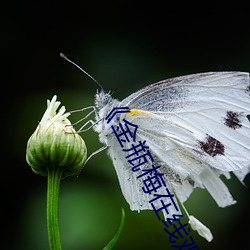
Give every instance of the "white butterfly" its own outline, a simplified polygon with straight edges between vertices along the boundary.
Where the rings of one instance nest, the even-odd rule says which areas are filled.
[[[100,151],[107,148],[115,168],[123,194],[130,206],[131,210],[139,210],[152,209],[150,202],[151,196],[143,191],[143,183],[136,172],[131,170],[131,165],[127,160],[127,153],[130,149],[125,143],[122,149],[112,127],[117,127],[125,122],[138,126],[136,133],[137,141],[146,142],[153,157],[155,166],[160,165],[164,180],[170,193],[174,193],[177,197],[188,216],[191,227],[210,242],[213,237],[209,229],[187,212],[183,204],[196,187],[205,188],[220,207],[226,207],[236,202],[219,176],[224,174],[229,180],[231,171],[243,184],[244,177],[250,172],[250,91],[249,73],[241,72],[214,72],[195,74],[164,80],[150,85],[130,95],[121,102],[112,98],[109,93],[105,93],[100,84],[91,76],[61,53],[61,57],[73,64],[99,84],[102,90],[95,96],[95,107],[88,107],[81,110],[92,108],[94,109],[80,121],[88,118],[94,111],[96,115],[96,122],[89,120],[79,131],[84,131],[89,129],[82,129],[91,122],[94,130],[99,134],[99,140],[104,144],[102,148],[91,154],[87,160]],[[119,107],[129,107],[130,113],[119,114],[109,124],[105,119],[113,109]],[[171,215],[178,214],[171,205],[167,212]],[[156,210],[161,207],[160,200],[155,206]],[[164,217],[167,221],[168,214],[163,210]],[[168,195],[166,190],[162,189],[163,195]],[[146,170],[140,168],[140,173]]]
[[[135,172],[131,171],[131,167],[111,127],[124,123],[123,119],[138,126],[136,136],[138,141],[145,141],[156,162],[161,166],[161,170],[164,174],[164,179],[170,192],[175,194],[181,203],[186,201],[195,187],[206,188],[219,206],[224,207],[236,203],[228,189],[221,179],[220,174],[230,178],[230,172],[234,173],[241,182],[250,170],[250,123],[247,117],[250,113],[250,93],[249,74],[240,72],[211,72],[178,77],[161,81],[150,85],[130,95],[121,102],[112,98],[110,94],[103,91],[97,93],[95,98],[96,116],[96,123],[92,122],[94,130],[99,134],[100,141],[106,146],[115,168],[123,194],[130,206],[131,210],[153,209],[149,201],[151,196],[142,191],[142,185]],[[210,241],[212,236],[209,230],[204,225],[194,222],[194,217],[190,215],[190,224],[202,235]],[[129,107],[130,113],[120,114],[109,123],[104,119],[114,107]]]

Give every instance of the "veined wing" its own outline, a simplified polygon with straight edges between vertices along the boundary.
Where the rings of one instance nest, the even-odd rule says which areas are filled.
[[[250,87],[249,82],[249,74],[244,72],[210,72],[206,73],[201,73],[172,78],[154,83],[143,88],[124,99],[120,104],[120,106],[128,106],[131,108],[152,111],[175,112],[184,108],[189,104],[191,107],[193,103],[199,102],[201,106],[203,102],[206,108],[207,106],[206,100],[200,94],[208,89],[220,89],[224,93],[225,88],[232,90],[236,90],[236,92],[231,92],[229,96],[234,97],[243,101],[245,100],[249,106]]]
[[[109,136],[109,140],[112,145],[113,146],[108,148],[108,153],[111,158],[117,174],[121,188],[123,194],[126,200],[129,204],[131,210],[137,210],[138,212],[141,210],[153,209],[149,201],[152,200],[152,195],[144,192],[143,189],[144,184],[143,182],[144,178],[138,178],[139,172],[141,175],[143,167],[145,169],[150,168],[150,166],[144,166],[143,164],[140,171],[132,171],[132,166],[125,157],[129,154],[122,150],[115,136]],[[164,180],[167,186],[170,193],[174,192],[168,176],[164,174]],[[168,211],[170,215],[176,214],[181,214],[180,209],[177,212],[174,207],[175,206],[170,206]],[[158,210],[162,205],[159,199],[154,204]],[[162,195],[167,195],[167,192],[164,188],[161,192]],[[128,144],[124,142],[124,148],[125,150],[129,148]],[[168,218],[166,211],[163,210],[163,213],[166,220]],[[177,201],[175,201],[177,206],[178,207]]]
[[[177,144],[187,152],[214,168],[225,171],[233,171],[237,170],[238,177],[242,180],[247,171],[240,172],[242,169],[250,167],[250,124],[246,116],[250,113],[250,94],[249,77],[247,73],[237,72],[212,72],[208,73],[197,74],[174,78],[156,83],[148,86],[142,89],[128,97],[121,102],[120,106],[127,106],[135,111],[128,115],[131,122],[136,124],[140,127],[144,126],[143,130],[149,133],[158,133],[158,138],[169,137],[173,143]],[[146,114],[142,112],[139,115],[138,110],[150,111]],[[159,120],[161,124],[159,129]]]
[[[126,120],[138,126],[136,134],[136,141],[145,141],[152,155],[154,156],[155,164],[161,166],[160,170],[164,175],[169,187],[177,194],[179,201],[184,202],[189,196],[195,187],[206,188],[221,208],[235,203],[235,202],[228,189],[219,176],[223,173],[228,179],[230,176],[228,172],[222,172],[214,168],[214,165],[204,157],[196,150],[197,134],[190,131],[168,121],[166,119],[154,114],[147,114],[143,112],[140,114],[134,115],[128,114],[124,115]]]

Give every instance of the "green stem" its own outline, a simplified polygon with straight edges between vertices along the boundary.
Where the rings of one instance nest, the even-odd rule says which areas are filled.
[[[54,168],[48,168],[48,173],[47,194],[47,222],[48,236],[50,248],[50,250],[61,250],[60,234],[59,229],[59,210],[58,212],[59,204],[59,193],[60,183],[62,172],[61,168],[56,167],[52,167]]]

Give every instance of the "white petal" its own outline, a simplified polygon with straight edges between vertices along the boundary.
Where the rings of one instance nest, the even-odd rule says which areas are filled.
[[[66,108],[63,106],[60,108],[58,112],[57,111],[61,103],[60,101],[57,101],[57,97],[58,96],[54,95],[51,101],[47,100],[47,108],[40,122],[40,124],[42,124],[48,122],[60,122],[67,125],[71,125],[70,121],[66,118],[71,114],[69,113],[64,113],[66,112]]]
[[[193,216],[191,214],[189,217],[189,224],[190,224],[192,229],[198,232],[199,235],[203,237],[208,241],[212,241],[213,237],[213,236],[209,228],[208,228]]]

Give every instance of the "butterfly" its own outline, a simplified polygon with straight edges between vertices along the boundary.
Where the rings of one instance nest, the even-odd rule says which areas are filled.
[[[130,150],[126,142],[122,148],[114,132],[114,127],[123,126],[125,122],[136,126],[136,135],[137,141],[146,143],[153,157],[155,166],[161,166],[162,177],[168,189],[164,194],[174,193],[182,207],[188,216],[191,227],[210,242],[213,237],[209,229],[193,216],[189,215],[183,203],[187,200],[195,188],[199,187],[207,190],[213,198],[219,207],[226,207],[236,202],[225,184],[220,178],[223,174],[228,180],[233,173],[242,184],[245,177],[250,171],[250,87],[249,74],[244,72],[215,72],[199,73],[172,78],[154,83],[139,90],[121,101],[113,98],[110,93],[105,92],[100,84],[95,79],[76,64],[62,54],[61,57],[73,64],[96,82],[101,88],[95,96],[95,106],[82,109],[93,108],[91,112],[81,120],[88,118],[91,113],[95,113],[95,121],[89,120],[80,130],[90,123],[99,136],[99,140],[104,146],[90,155],[87,160],[100,151],[107,149],[116,171],[122,192],[131,210],[138,210],[153,209],[150,203],[151,196],[143,191],[143,182],[135,172],[131,171],[131,165],[128,161],[126,152]],[[111,113],[113,109],[128,107],[130,112],[118,114],[111,122],[107,122],[105,118]],[[162,210],[166,221],[168,214],[179,214],[170,206],[167,214],[164,210]],[[159,200],[155,208],[158,209],[161,205]],[[141,172],[147,170],[142,168]]]
[[[106,93],[103,89],[95,95],[96,121],[93,128],[99,135],[99,139],[108,149],[108,153],[113,163],[118,177],[122,192],[131,209],[139,211],[152,208],[149,202],[150,196],[142,191],[142,183],[131,170],[131,166],[126,159],[126,154],[122,151],[111,127],[124,123],[124,119],[128,122],[138,126],[136,134],[137,140],[146,141],[152,155],[164,174],[164,180],[170,191],[174,193],[182,204],[186,201],[196,187],[205,188],[211,195],[219,207],[225,207],[236,203],[220,176],[223,175],[230,179],[231,172],[242,182],[250,170],[250,123],[247,116],[250,112],[250,91],[249,74],[242,72],[209,72],[188,75],[169,79],[157,82],[141,89],[121,101],[113,98],[110,93]],[[111,112],[114,107],[128,107],[133,112],[121,114],[111,122],[107,123],[104,118]]]

